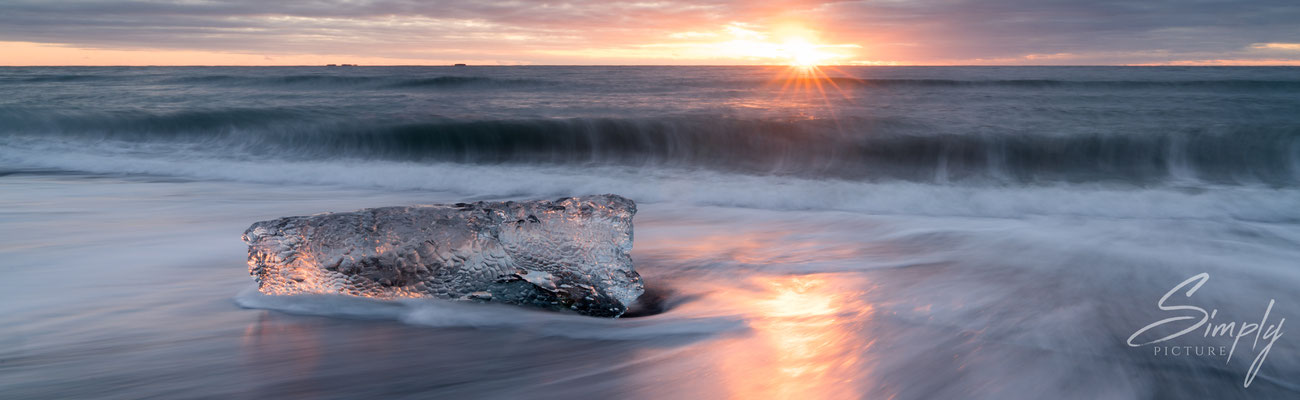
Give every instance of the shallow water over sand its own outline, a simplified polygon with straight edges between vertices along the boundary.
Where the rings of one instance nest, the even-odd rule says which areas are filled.
[[[1293,398],[1300,395],[1300,346],[1283,321],[1300,313],[1300,95],[1296,68],[954,67],[825,67],[819,80],[778,67],[656,67],[54,68],[0,68],[0,241],[0,397],[11,398],[798,398]],[[436,300],[379,301],[326,296],[268,297],[252,291],[240,235],[252,222],[287,216],[411,204],[560,197],[612,193],[637,201],[633,261],[647,284],[644,306],[617,320]],[[1208,323],[1159,345],[1128,346],[1176,333],[1200,316]],[[1203,272],[1209,275],[1196,290],[1172,288]],[[1186,354],[1230,346],[1237,335],[1233,356]],[[1177,316],[1191,316],[1137,335],[1148,324]],[[1183,308],[1163,311],[1156,304],[1166,294]]]
[[[389,204],[453,201],[453,194],[58,174],[21,173],[0,177],[5,235],[5,296],[0,319],[0,388],[13,397],[359,397],[380,395],[454,397],[625,397],[836,398],[1031,397],[1058,392],[1070,397],[1188,396],[1209,391],[1222,397],[1286,395],[1295,389],[1289,373],[1300,368],[1293,344],[1280,340],[1249,390],[1240,385],[1254,350],[1228,364],[1213,358],[1151,356],[1149,349],[1126,347],[1126,336],[1164,315],[1153,306],[1157,298],[1187,276],[1207,270],[1214,277],[1196,297],[1235,319],[1258,318],[1269,298],[1277,298],[1276,315],[1293,315],[1297,229],[1291,224],[1212,219],[1143,219],[1050,214],[1023,218],[877,215],[836,211],[777,211],[653,202],[640,204],[633,257],[663,312],[610,321],[508,307],[429,300],[388,302],[331,297],[275,298],[254,293],[238,235],[249,222],[270,217]]]

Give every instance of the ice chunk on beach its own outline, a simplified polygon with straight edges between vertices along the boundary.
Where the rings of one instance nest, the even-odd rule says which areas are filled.
[[[337,294],[388,299],[426,297],[526,305],[604,317],[618,317],[645,291],[629,254],[633,242],[632,219],[637,209],[632,201],[614,194],[561,198],[554,201],[484,202],[375,208],[348,212],[289,217],[254,223],[242,236],[249,247],[248,266],[261,292],[272,295]]]

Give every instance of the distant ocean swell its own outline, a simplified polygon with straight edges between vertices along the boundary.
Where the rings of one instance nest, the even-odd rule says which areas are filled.
[[[227,109],[168,113],[129,112],[88,114],[0,110],[0,137],[56,138],[83,142],[105,140],[196,147],[215,155],[252,155],[289,161],[335,159],[494,164],[598,165],[697,168],[729,172],[859,180],[1040,182],[1119,182],[1146,184],[1180,180],[1284,186],[1300,184],[1300,128],[1293,126],[1232,126],[1180,131],[1046,134],[944,132],[921,123],[896,119],[845,118],[840,120],[744,119],[705,115],[651,118],[602,118],[467,120],[432,118],[403,121],[366,121],[295,109]]]
[[[55,83],[66,82],[75,83],[105,81],[129,81],[181,86],[190,85],[208,85],[244,87],[265,87],[343,89],[387,89],[442,87],[503,87],[544,86],[553,83],[538,79],[509,79],[469,76],[444,75],[419,77],[365,76],[322,74],[276,75],[259,76],[241,75],[196,75],[192,76],[134,77],[129,79],[125,77],[112,75],[78,74],[60,75],[10,76],[0,76],[0,83]]]
[[[36,84],[51,83],[77,83],[113,81],[149,82],[155,84],[183,86],[187,85],[262,88],[266,87],[334,89],[407,89],[430,88],[510,88],[571,86],[576,82],[563,82],[541,78],[500,78],[458,75],[414,76],[371,75],[356,75],[329,73],[277,75],[251,75],[221,74],[178,76],[144,76],[130,77],[81,73],[82,74],[0,75],[0,83]],[[766,80],[741,79],[710,81],[700,85],[708,87],[753,88],[766,86],[796,84],[822,85],[828,89],[849,90],[892,87],[993,88],[999,87],[1033,89],[1061,88],[1076,89],[1133,89],[1291,91],[1300,89],[1300,80],[1268,79],[1104,80],[1029,79],[920,79],[833,77],[821,77],[816,81],[783,74],[781,78]],[[674,85],[696,86],[674,81]]]
[[[1044,88],[1150,89],[1285,90],[1300,90],[1300,80],[1145,80],[1141,81],[1109,80],[1004,79],[983,79],[971,80],[949,79],[905,79],[834,77],[822,77],[820,84],[842,90],[882,87],[945,87],[950,88],[973,87]],[[314,86],[346,88],[351,87],[367,87],[396,89],[430,87],[507,87],[552,86],[560,83],[543,79],[508,79],[452,75],[417,78],[396,78],[388,76],[299,75],[256,77],[221,75],[209,75],[169,79],[162,83],[189,84],[228,84],[254,86]],[[784,79],[764,81],[737,80],[709,82],[706,86],[759,87],[769,84],[786,84]],[[68,76],[54,79],[79,80],[94,78]],[[805,81],[806,85],[819,82]]]
[[[1043,79],[1003,79],[981,80],[927,79],[871,79],[836,77],[827,79],[828,85],[833,84],[842,89],[846,87],[928,86],[939,87],[995,87],[1002,86],[1016,88],[1049,88],[1053,87],[1072,88],[1137,89],[1231,89],[1254,90],[1291,90],[1300,89],[1300,80],[1249,80],[1239,79],[1217,80],[1069,80]]]
[[[464,76],[399,77],[385,76],[314,75],[313,75],[260,76],[214,75],[191,76],[167,79],[162,83],[175,84],[211,84],[258,87],[263,86],[339,88],[413,88],[432,87],[513,87],[546,85],[546,81],[527,79],[501,79],[484,77]]]

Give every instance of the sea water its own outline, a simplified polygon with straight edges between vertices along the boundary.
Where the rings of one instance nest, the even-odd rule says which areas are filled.
[[[1054,67],[254,67],[117,68],[0,67],[0,380],[5,398],[390,397],[429,398],[1002,398],[1295,397],[1300,389],[1300,347],[1282,322],[1300,311],[1300,68]],[[648,287],[641,311],[617,320],[436,300],[379,301],[329,296],[277,297],[258,294],[248,274],[240,234],[252,221],[380,206],[617,193],[638,202],[633,258]],[[1205,272],[1202,284],[1178,286]]]

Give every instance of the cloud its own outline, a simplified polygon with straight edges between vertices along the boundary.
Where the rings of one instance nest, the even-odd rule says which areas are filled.
[[[1295,51],[1300,51],[1300,43],[1258,43],[1250,46],[1255,49],[1276,50]]]
[[[843,5],[832,24],[839,27],[838,32],[876,45],[868,49],[902,58],[924,61],[950,61],[1023,57],[1027,55],[1068,53],[1077,54],[1070,63],[1130,63],[1133,56],[1147,54],[1148,62],[1212,52],[1223,57],[1249,56],[1243,52],[1253,43],[1277,41],[1300,36],[1300,1],[1180,1],[1168,0],[1112,1],[957,0],[953,1],[863,2]]]
[[[0,41],[43,43],[79,48],[114,50],[143,49],[251,54],[339,55],[400,60],[489,59],[512,63],[682,63],[719,61],[657,54],[643,49],[732,40],[738,35],[750,35],[748,41],[779,40],[765,37],[794,29],[811,31],[820,43],[858,46],[844,57],[866,63],[960,64],[985,62],[1115,64],[1175,62],[1189,60],[1292,60],[1299,56],[1291,46],[1300,33],[1300,2],[1289,0],[1208,1],[1154,0],[1141,1],[983,0],[745,1],[741,0],[665,1],[643,0],[578,0],[547,2],[515,0],[429,1],[405,0],[324,0],[281,2],[260,0],[112,1],[7,0],[0,4]]]

